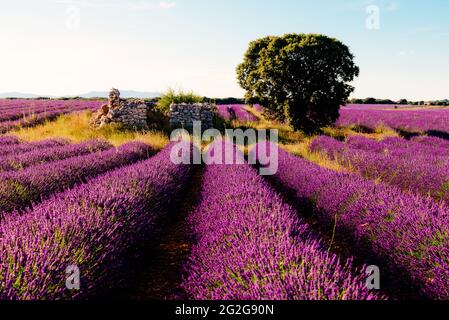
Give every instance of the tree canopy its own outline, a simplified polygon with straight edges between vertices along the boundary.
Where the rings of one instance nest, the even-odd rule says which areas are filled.
[[[313,34],[288,34],[281,37],[275,36],[269,36],[251,42],[242,62],[237,68],[238,80],[241,86],[246,92],[245,98],[248,103],[262,103],[270,116],[279,120],[288,122],[297,130],[301,130],[310,133],[335,122],[339,116],[339,108],[346,102],[354,88],[349,84],[359,73],[359,69],[353,61],[354,57],[347,46],[337,40],[323,35]]]

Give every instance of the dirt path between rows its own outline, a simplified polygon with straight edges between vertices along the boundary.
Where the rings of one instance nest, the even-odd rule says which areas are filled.
[[[139,264],[138,270],[134,276],[134,286],[130,289],[125,298],[129,300],[168,300],[188,298],[180,287],[182,279],[182,273],[184,264],[189,258],[192,245],[186,220],[187,216],[196,206],[199,200],[202,176],[203,171],[202,167],[198,166],[194,170],[191,180],[181,197],[180,205],[170,214],[170,218],[163,222],[161,229],[156,238],[152,242],[154,243],[152,247],[147,249]]]

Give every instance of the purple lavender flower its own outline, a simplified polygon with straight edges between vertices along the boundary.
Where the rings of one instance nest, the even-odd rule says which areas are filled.
[[[90,154],[30,167],[16,172],[6,172],[0,173],[0,210],[0,216],[12,211],[25,208],[31,204],[49,196],[56,192],[62,191],[72,187],[77,184],[86,182],[86,180],[115,168],[130,164],[147,158],[154,152],[148,145],[136,142],[132,142],[115,149]]]
[[[247,111],[245,109],[246,105],[221,105],[217,106],[219,114],[221,117],[227,120],[234,120],[234,119],[238,120],[242,122],[252,122],[257,121],[257,118],[253,115]]]
[[[122,280],[134,248],[153,237],[156,223],[168,213],[171,206],[189,179],[192,167],[187,165],[175,165],[170,160],[170,146],[151,159],[107,173],[73,189],[54,196],[31,210],[19,215],[10,214],[0,225],[0,300],[27,300],[82,299],[95,296],[104,289],[114,287]],[[66,287],[66,267],[76,265],[81,273],[80,291],[69,291]],[[132,149],[132,144],[124,149]]]
[[[340,118],[337,122],[337,125],[344,126],[357,125],[370,128],[374,128],[380,125],[385,125],[395,129],[400,129],[411,132],[418,132],[437,131],[449,133],[449,108],[413,110],[377,110],[367,109],[341,108],[340,113]]]
[[[44,148],[40,148],[27,152],[17,154],[15,153],[0,158],[0,171],[13,171],[23,169],[35,165],[52,162],[65,159],[76,156],[80,156],[99,151],[103,151],[112,148],[112,145],[107,142],[98,140],[91,141],[87,141],[80,144],[73,144]]]
[[[329,254],[324,246],[291,207],[287,205],[248,164],[242,165],[211,165],[206,167],[201,190],[201,202],[189,218],[189,223],[196,240],[190,259],[185,267],[186,275],[182,286],[192,298],[203,300],[264,300],[268,299],[283,300],[342,300],[377,299],[382,297],[367,289],[362,270],[354,271],[351,266],[351,261],[340,261],[334,254]]]
[[[334,226],[337,234],[349,235],[352,243],[361,256],[377,257],[379,261],[383,261],[382,270],[408,287],[415,286],[419,289],[419,294],[430,299],[449,299],[449,293],[449,214],[449,207],[428,197],[406,193],[395,187],[365,179],[356,174],[336,172],[326,169],[300,158],[279,150],[279,170],[275,177],[277,181],[294,192],[298,205],[306,204],[313,207],[315,219],[322,222],[322,227],[332,233]]]
[[[32,142],[15,144],[0,144],[0,157],[4,157],[13,154],[18,154],[35,150],[53,147],[62,146],[69,144],[69,141],[62,139],[51,139],[47,140],[44,140],[36,142]]]
[[[102,105],[102,101],[70,100],[13,100],[13,102],[6,100],[0,100],[0,134],[16,128],[21,127],[32,126],[43,122],[47,120],[55,119],[58,116],[74,112],[86,110],[96,110]]]
[[[1,146],[10,145],[15,145],[20,143],[20,141],[17,137],[11,136],[0,136],[0,148]]]
[[[347,167],[355,170],[365,177],[375,180],[379,180],[391,185],[395,185],[406,191],[411,191],[425,195],[430,195],[438,200],[449,201],[449,149],[424,145],[417,142],[410,142],[404,139],[396,138],[390,138],[380,142],[361,137],[355,137],[349,138],[346,144],[331,138],[322,136],[314,140],[311,146],[311,150],[325,152],[328,156],[341,162]]]

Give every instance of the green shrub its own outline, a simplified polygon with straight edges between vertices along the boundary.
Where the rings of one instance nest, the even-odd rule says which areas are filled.
[[[170,105],[173,103],[199,103],[203,102],[203,97],[200,96],[191,91],[189,92],[185,92],[181,90],[177,91],[171,88],[169,88],[166,93],[161,96],[157,104],[157,108],[162,112],[166,114],[169,113]]]

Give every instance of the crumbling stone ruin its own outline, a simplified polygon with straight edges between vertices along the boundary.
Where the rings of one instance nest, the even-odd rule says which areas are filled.
[[[149,129],[147,118],[149,110],[149,106],[143,101],[138,99],[133,99],[125,100],[120,98],[120,91],[114,88],[109,93],[108,104],[103,105],[92,117],[90,121],[90,127],[100,128],[107,124],[117,123],[128,129],[145,130]]]
[[[213,128],[213,123],[215,115],[217,111],[216,106],[212,104],[202,103],[186,104],[188,103],[182,103],[180,104],[172,104],[170,107],[170,125],[177,127],[182,127],[188,129],[193,128],[193,121],[201,121],[202,129],[208,129]]]

